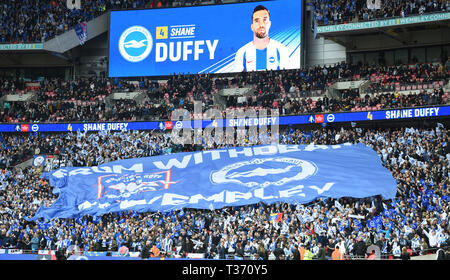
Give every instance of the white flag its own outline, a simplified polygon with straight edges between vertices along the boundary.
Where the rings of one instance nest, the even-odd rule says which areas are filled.
[[[339,200],[335,200],[335,204],[334,202],[335,207],[336,207],[341,211],[343,211],[343,207],[342,206],[338,201]]]

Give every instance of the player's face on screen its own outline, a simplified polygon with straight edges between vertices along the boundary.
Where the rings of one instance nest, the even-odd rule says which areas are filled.
[[[253,18],[251,28],[255,35],[259,38],[264,38],[268,36],[268,32],[271,24],[269,14],[267,10],[259,10],[253,14]]]

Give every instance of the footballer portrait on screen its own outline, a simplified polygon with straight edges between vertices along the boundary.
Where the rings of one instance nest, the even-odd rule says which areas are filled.
[[[262,5],[257,5],[253,11],[251,21],[251,29],[253,32],[253,40],[240,48],[236,53],[234,64],[234,72],[265,70],[279,70],[288,69],[289,65],[289,53],[287,48],[279,42],[269,37],[269,30],[271,26],[270,13],[268,9]]]

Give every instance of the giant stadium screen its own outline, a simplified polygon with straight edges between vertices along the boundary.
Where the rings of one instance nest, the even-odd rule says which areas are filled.
[[[109,29],[109,57],[108,72],[110,77],[161,76],[177,73],[227,73],[247,71],[293,69],[301,68],[301,0],[274,0],[257,2],[179,8],[111,11]]]

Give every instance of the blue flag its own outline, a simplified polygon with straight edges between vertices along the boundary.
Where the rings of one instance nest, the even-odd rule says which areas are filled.
[[[354,223],[356,226],[359,231],[362,227],[362,226],[361,222],[357,219],[353,219]]]
[[[50,227],[49,223],[41,222],[38,223],[38,228],[42,230],[47,230],[49,227],[50,229]]]
[[[154,226],[153,222],[151,219],[150,221],[146,221],[146,223],[150,229]]]
[[[386,218],[391,218],[391,211],[390,213],[389,209],[385,209],[383,212],[383,216],[388,217]]]
[[[93,217],[93,221],[92,222],[96,224],[100,222],[101,220],[101,216],[94,215]]]
[[[32,163],[34,167],[44,166],[45,162],[47,156],[43,155],[34,155],[33,157],[33,161]]]
[[[134,218],[139,216],[139,213],[135,211],[132,211],[131,215],[129,216],[132,218]]]
[[[87,23],[85,22],[81,22],[76,25],[74,29],[76,34],[79,39],[80,43],[80,45],[83,45],[87,40]]]
[[[184,153],[120,160],[92,167],[66,167],[50,172],[44,173],[42,177],[48,180],[60,198],[48,208],[41,205],[33,219],[70,218],[85,215],[101,215],[107,213],[133,210],[137,212],[164,212],[178,210],[184,208],[209,209],[218,209],[228,206],[239,206],[259,203],[272,204],[277,202],[305,204],[321,197],[339,198],[344,197],[362,198],[380,195],[385,199],[393,199],[396,193],[397,185],[391,173],[382,166],[379,156],[373,149],[362,144],[352,145],[310,145],[272,145],[234,148]]]
[[[185,213],[183,209],[181,209],[178,215],[180,218],[185,216]]]
[[[376,216],[374,217],[370,220],[368,220],[368,227],[371,228],[376,228],[378,229],[382,227],[382,221],[381,216]]]

